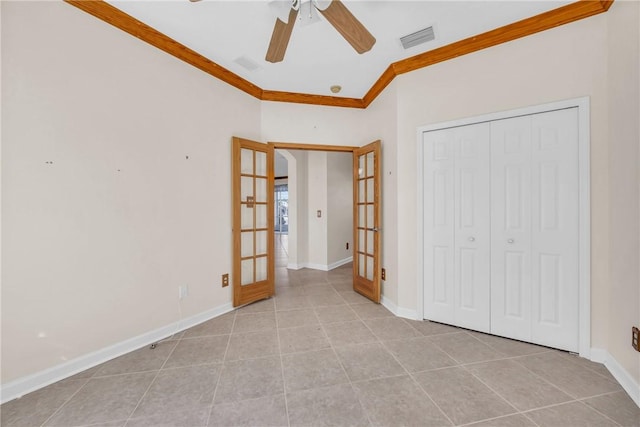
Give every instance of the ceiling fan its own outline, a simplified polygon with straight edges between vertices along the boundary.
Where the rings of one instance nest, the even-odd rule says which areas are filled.
[[[310,15],[314,9],[318,11],[345,39],[359,54],[365,53],[371,49],[377,40],[352,13],[347,8],[340,0],[324,1],[310,0],[308,6]],[[281,17],[276,19],[269,46],[264,60],[274,63],[280,62],[283,60],[292,32],[294,26],[301,8],[302,0],[291,0],[291,5],[285,22]],[[327,7],[320,7],[327,3]]]

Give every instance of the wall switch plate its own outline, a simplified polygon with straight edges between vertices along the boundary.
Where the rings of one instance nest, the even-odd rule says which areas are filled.
[[[640,329],[636,327],[632,327],[632,346],[636,351],[640,352]]]
[[[222,275],[222,287],[227,287],[229,284],[229,274],[227,273]]]
[[[386,270],[387,269],[383,268],[381,270],[381,280],[386,280]]]
[[[346,250],[350,249],[349,248],[349,244],[347,241],[346,246]]]
[[[317,217],[320,218],[321,218],[322,214],[321,210],[317,210]]]

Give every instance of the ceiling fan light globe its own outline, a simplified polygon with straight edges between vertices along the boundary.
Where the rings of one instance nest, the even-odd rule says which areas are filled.
[[[299,20],[302,27],[306,25],[315,23],[320,21],[319,12],[315,8],[312,1],[310,0],[308,1],[303,1],[300,5],[300,11],[298,16],[298,20]]]

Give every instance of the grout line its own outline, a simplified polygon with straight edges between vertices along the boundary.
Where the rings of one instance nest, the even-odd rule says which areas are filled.
[[[578,402],[579,401],[575,399],[571,399],[571,400],[563,402],[551,404],[548,405],[530,409],[522,411],[519,412],[522,414],[526,414],[542,410],[558,407],[564,405]]]
[[[620,426],[620,424],[606,415],[595,409],[595,408],[591,407],[579,399],[573,399],[568,401],[549,405],[531,409],[525,411],[521,411],[520,414],[525,416],[537,425],[528,415],[528,414],[539,411],[557,407],[574,403],[578,403],[583,405],[590,409],[594,410],[597,413],[604,416],[607,419],[612,421],[616,425]],[[585,399],[592,398],[589,397]]]
[[[75,393],[71,394],[71,396],[62,403],[48,418],[44,420],[41,426],[45,426],[49,420],[51,420],[55,415],[59,413],[62,408],[74,397],[86,386],[93,377],[93,374],[91,377],[87,378],[84,384],[78,388]]]
[[[461,366],[461,368],[482,384],[514,410],[514,412],[510,414],[504,414],[507,415],[512,415],[516,413],[520,413],[520,410],[518,408],[499,393],[491,386],[481,378],[469,370],[467,366]],[[482,421],[481,419],[476,421]]]
[[[344,365],[339,357],[335,347],[331,341],[325,329],[325,325],[320,322],[320,326],[324,333],[331,349],[346,378],[348,383],[358,402],[362,411],[366,418],[370,426],[374,425],[369,415],[369,411],[367,411],[360,398],[355,388],[352,380],[349,376]],[[315,315],[315,309],[314,312]]]
[[[590,372],[594,373],[610,382],[613,382],[619,385],[615,378],[612,380],[611,376],[606,376],[608,375],[603,374],[597,370],[583,364],[578,361],[579,359],[583,359],[578,355],[573,356],[569,353],[565,351],[561,350],[551,349],[560,352],[559,356],[563,359],[569,361],[570,363],[583,369],[589,370]],[[587,361],[601,365],[607,367],[603,363],[593,362],[588,359],[584,358]]]
[[[141,397],[138,401],[134,409],[130,413],[126,420],[125,425],[130,421],[132,416],[138,408],[155,382],[164,367],[178,346],[179,340],[174,346],[172,350],[171,350],[163,363],[156,373],[154,377],[150,382],[144,393],[143,393]]]
[[[525,415],[519,412],[518,413],[502,415],[497,417],[489,418],[482,420],[474,421],[470,421],[472,422],[457,425],[457,427],[473,426],[477,423],[484,423],[492,421],[500,420],[505,418],[519,415],[523,416]],[[536,427],[539,424],[535,423],[534,423]]]
[[[539,427],[544,427],[542,426],[536,422],[535,421],[531,416],[526,413],[520,412],[520,416],[521,415],[531,422],[536,426]]]
[[[589,409],[594,411],[619,426],[621,426],[622,425],[607,415],[596,408],[591,406],[587,404],[585,400],[593,398],[594,396],[583,399],[578,399],[577,401]]]
[[[278,326],[278,317],[275,310],[276,309],[274,300],[274,312],[276,327],[276,337],[278,348],[279,357],[281,370],[281,375],[283,383],[282,382],[283,388],[283,393],[285,405],[285,413],[287,421],[287,426],[290,427],[290,423],[288,403],[286,382],[284,374],[284,368],[283,355],[281,346],[280,335],[280,329]]]
[[[387,346],[383,340],[380,340],[380,343],[385,351],[387,351],[396,362],[405,371],[405,375],[407,375],[414,384],[420,389],[447,420],[453,425],[456,425],[453,421],[445,412],[435,401],[430,395],[420,384],[417,380],[412,374],[400,361],[394,354]],[[373,332],[369,326],[365,322],[365,326]],[[374,336],[378,337],[377,336],[374,332]],[[416,332],[420,332],[416,330]]]
[[[237,317],[237,309],[233,311],[234,315],[230,333],[229,332],[227,345],[222,360],[221,368],[215,385],[214,392],[211,402],[211,407],[207,419],[206,425],[209,425],[210,418],[213,411],[213,407],[215,403],[215,398],[217,393],[221,378],[225,369],[225,365],[227,353],[230,346],[231,339],[233,330],[235,326],[235,324]]]

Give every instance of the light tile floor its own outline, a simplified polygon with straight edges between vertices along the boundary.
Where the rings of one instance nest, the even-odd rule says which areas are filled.
[[[411,321],[395,317],[382,306],[374,304],[352,291],[350,265],[327,272],[309,270],[289,271],[284,268],[287,246],[279,248],[276,296],[218,317],[160,342],[155,349],[143,348],[1,406],[1,426],[246,426],[449,426],[453,425],[504,426],[640,426],[640,411],[603,366],[559,351],[430,322]]]

